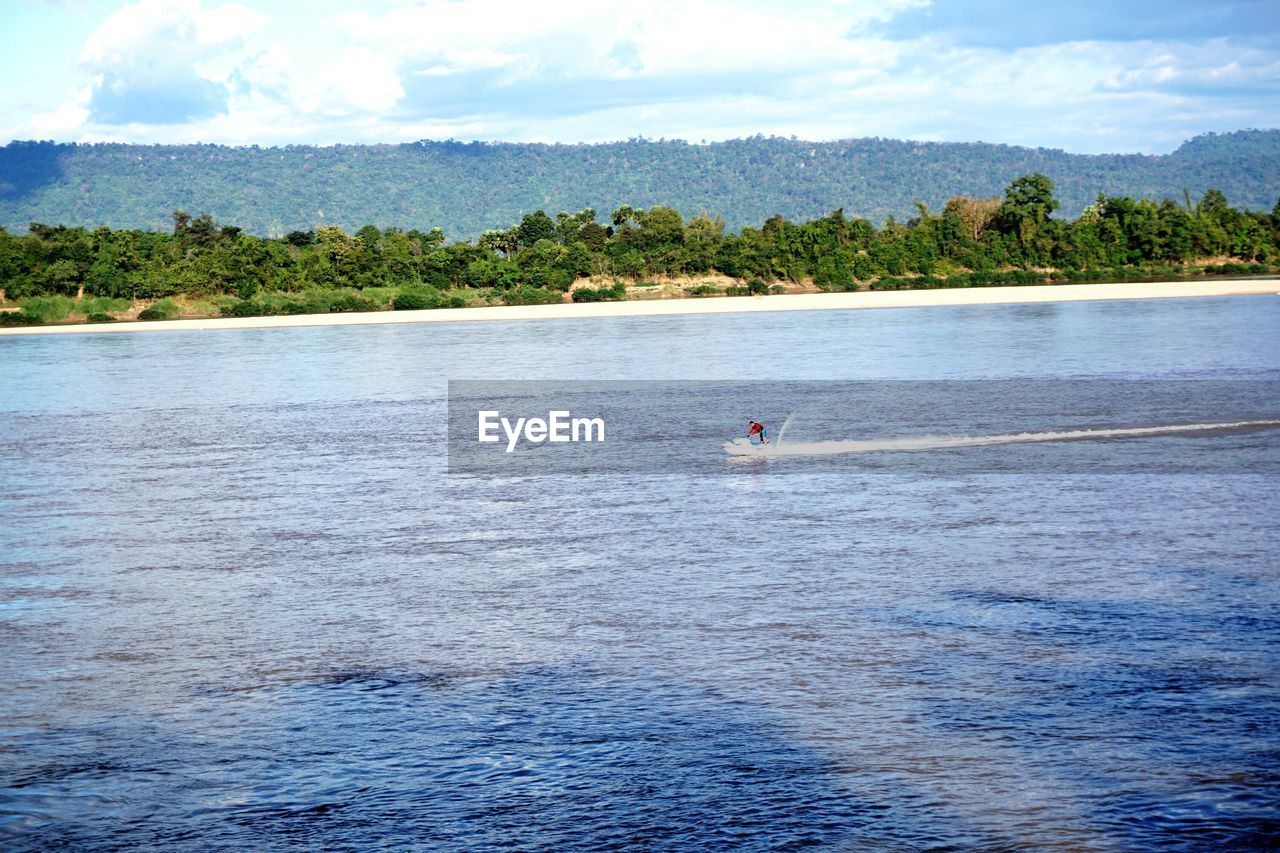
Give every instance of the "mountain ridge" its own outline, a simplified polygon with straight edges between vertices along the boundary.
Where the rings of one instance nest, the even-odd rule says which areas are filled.
[[[1042,171],[1054,181],[1064,216],[1075,216],[1100,193],[1178,199],[1217,187],[1240,208],[1269,210],[1280,195],[1280,129],[1199,134],[1168,154],[1073,154],[1061,150],[976,142],[921,142],[874,137],[818,142],[762,135],[707,144],[642,138],[610,143],[532,143],[429,141],[395,144],[280,147],[14,141],[0,149],[0,226],[17,233],[32,223],[168,230],[174,209],[204,214],[266,236],[333,223],[352,231],[366,224],[423,229],[440,226],[451,239],[473,238],[488,228],[500,228],[539,208],[554,212],[594,207],[605,217],[621,203],[641,207],[667,203],[689,216],[704,211],[722,216],[731,230],[757,223],[776,213],[798,221],[841,209],[879,224],[888,217],[914,217],[917,199],[937,211],[951,195],[997,196],[1017,176]]]

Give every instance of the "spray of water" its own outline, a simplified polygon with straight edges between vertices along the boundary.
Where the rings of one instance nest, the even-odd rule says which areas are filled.
[[[797,416],[798,412],[792,412],[786,419],[780,428],[777,441],[778,446],[782,445],[786,432]]]

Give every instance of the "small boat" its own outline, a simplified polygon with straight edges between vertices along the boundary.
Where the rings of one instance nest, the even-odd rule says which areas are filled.
[[[769,445],[751,440],[745,437],[739,437],[725,443],[723,447],[725,453],[732,456],[755,456],[764,455],[769,450]]]

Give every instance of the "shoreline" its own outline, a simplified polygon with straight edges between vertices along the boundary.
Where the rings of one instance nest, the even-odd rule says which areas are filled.
[[[76,334],[212,330],[415,323],[571,319],[609,317],[666,316],[785,311],[840,310],[1122,300],[1280,294],[1280,276],[1257,279],[1202,282],[1140,282],[1005,286],[918,290],[846,292],[550,304],[540,305],[318,314],[57,325],[0,328],[0,335]]]

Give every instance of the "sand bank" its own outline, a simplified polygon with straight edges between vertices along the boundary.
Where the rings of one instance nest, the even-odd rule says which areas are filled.
[[[635,301],[378,312],[180,320],[1,328],[0,335],[182,331],[405,323],[497,321],[708,314],[773,311],[833,310],[1002,304],[1275,294],[1280,290],[1280,278],[1222,281],[1117,283],[806,294]]]

